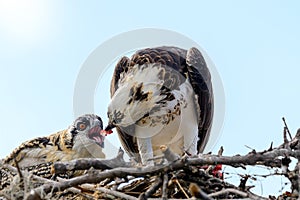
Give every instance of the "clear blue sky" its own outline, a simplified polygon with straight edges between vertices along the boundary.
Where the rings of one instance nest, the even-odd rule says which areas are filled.
[[[300,5],[298,1],[238,1],[147,1],[143,3],[139,1],[124,2],[120,1],[88,1],[34,1],[0,0],[0,95],[0,124],[1,128],[0,157],[4,157],[15,147],[25,140],[44,135],[66,128],[73,120],[73,99],[74,85],[81,66],[93,50],[106,40],[118,34],[135,29],[152,27],[173,30],[193,39],[204,49],[213,61],[222,79],[226,97],[226,115],[222,133],[215,150],[224,145],[224,155],[243,154],[249,151],[244,145],[247,145],[258,150],[263,150],[273,141],[276,146],[282,142],[282,125],[281,117],[285,116],[292,134],[300,127],[299,85],[300,37]],[[106,106],[107,102],[97,98],[102,91],[102,85],[98,85],[95,101],[96,110]],[[280,179],[278,188],[266,188],[263,192],[278,191],[280,187]],[[105,113],[99,112],[105,118]]]

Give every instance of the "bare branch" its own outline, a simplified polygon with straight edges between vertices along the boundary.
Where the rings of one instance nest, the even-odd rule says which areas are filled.
[[[162,191],[162,199],[164,199],[164,200],[168,198],[167,189],[169,178],[168,180],[168,175],[166,172],[163,176],[163,180]]]
[[[120,149],[116,158],[104,160],[105,159],[90,159],[92,158],[79,159],[67,162],[60,162],[54,163],[52,170],[53,175],[54,174],[62,174],[68,172],[66,171],[83,170],[87,170],[91,168],[104,170],[105,169],[110,169],[118,167],[130,167],[132,166],[130,162],[125,162],[123,158],[124,154],[124,151]]]
[[[19,164],[15,158],[14,159],[14,163],[15,163],[18,174],[21,180],[23,179],[23,176],[21,170],[19,166]]]
[[[216,197],[227,194],[232,193],[234,193],[242,197],[248,197],[248,194],[247,193],[236,189],[228,188],[229,189],[225,189],[214,193],[207,195],[210,197]]]
[[[229,194],[230,193],[235,194],[243,198],[245,198],[253,200],[267,200],[270,198],[266,198],[252,194],[251,192],[238,190],[233,188],[226,188],[228,189],[224,189],[220,191],[218,191],[214,193],[212,193],[207,196],[216,198],[220,196]]]
[[[219,150],[217,155],[220,156],[224,155],[223,154],[224,149],[222,145]]]
[[[111,195],[115,197],[118,197],[124,199],[133,200],[137,200],[137,198],[120,192],[111,190],[103,187],[99,187],[95,188],[94,185],[91,185],[85,184],[80,187],[93,191],[97,191],[102,192],[102,193]]]
[[[152,195],[152,194],[156,192],[156,190],[160,187],[162,183],[162,179],[160,178],[159,177],[153,185],[152,183],[152,185],[146,192],[141,194],[139,197],[140,200],[142,200],[146,199]]]
[[[292,137],[287,125],[287,124],[284,117],[282,117],[283,123],[284,121],[285,128],[287,131],[289,135],[291,141],[292,139]]]
[[[181,185],[179,181],[177,181],[179,180],[175,178],[174,180],[175,182],[179,187],[181,191],[182,191],[186,198],[189,198],[189,196]]]
[[[193,183],[191,183],[189,187],[189,190],[192,195],[192,197],[197,198],[199,198],[205,200],[213,200],[213,198],[212,198],[204,192],[201,189],[197,184]]]

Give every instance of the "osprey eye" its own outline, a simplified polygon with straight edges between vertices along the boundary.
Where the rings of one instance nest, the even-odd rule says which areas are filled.
[[[78,129],[81,131],[85,129],[86,129],[86,124],[82,123],[81,122],[78,126]]]

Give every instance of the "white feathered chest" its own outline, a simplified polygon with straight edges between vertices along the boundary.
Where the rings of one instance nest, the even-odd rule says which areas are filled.
[[[163,145],[167,145],[176,153],[181,154],[186,151],[193,155],[197,153],[198,128],[197,117],[197,108],[195,102],[196,97],[192,87],[188,80],[177,72],[171,69],[167,69],[163,66],[159,64],[147,64],[142,66],[136,65],[127,72],[122,75],[118,84],[118,89],[112,98],[109,108],[109,112],[116,115],[114,118],[117,119],[116,124],[122,129],[126,131],[126,127],[134,124],[134,132],[126,133],[138,138],[151,138],[151,141],[154,155],[160,154],[159,146]],[[176,77],[176,81],[174,81],[170,84],[171,77],[166,77],[162,78],[162,75],[166,76],[166,73],[174,73],[172,77]],[[184,143],[184,135],[188,135],[188,142]]]
[[[110,130],[116,126],[122,145],[129,155],[144,164],[151,164],[151,160],[154,155],[160,154],[159,148],[161,144],[169,146],[171,150],[179,154],[187,153],[193,155],[203,151],[209,137],[213,114],[213,94],[209,71],[202,55],[198,49],[194,48],[187,50],[175,47],[157,47],[144,49],[138,51],[130,58],[124,57],[117,63],[111,83],[111,101],[108,108],[108,112],[109,122],[105,130]]]

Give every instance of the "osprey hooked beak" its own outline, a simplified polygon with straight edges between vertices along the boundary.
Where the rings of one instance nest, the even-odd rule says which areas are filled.
[[[105,131],[106,131],[110,133],[112,133],[112,129],[116,127],[113,123],[110,123],[106,126]]]
[[[116,125],[115,121],[110,113],[108,111],[108,124],[104,130],[108,132],[112,133],[112,129],[116,127]]]

